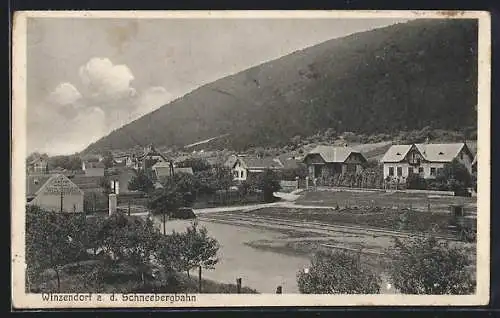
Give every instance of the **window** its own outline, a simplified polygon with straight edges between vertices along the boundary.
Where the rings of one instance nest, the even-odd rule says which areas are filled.
[[[238,171],[234,171],[233,174],[234,178],[238,178]]]
[[[413,174],[413,168],[412,167],[408,167],[408,176],[409,176]]]
[[[436,176],[436,168],[432,167],[430,169],[430,175],[432,176]]]
[[[419,174],[423,174],[424,172],[424,171],[423,167],[419,167],[418,170]]]
[[[397,167],[397,176],[402,176],[402,167]]]
[[[442,174],[443,168],[437,168],[437,175],[438,175]]]
[[[463,160],[463,152],[461,152],[460,155],[460,159]]]
[[[241,171],[240,174],[240,178],[243,178],[244,176],[244,171]]]
[[[394,174],[394,167],[389,167],[389,176],[393,176]]]

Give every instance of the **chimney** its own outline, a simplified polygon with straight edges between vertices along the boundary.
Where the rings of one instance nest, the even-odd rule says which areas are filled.
[[[430,139],[428,135],[425,140],[425,143],[428,144]]]

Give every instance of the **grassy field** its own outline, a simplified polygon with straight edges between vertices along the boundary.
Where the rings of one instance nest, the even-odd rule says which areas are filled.
[[[400,208],[408,208],[427,211],[430,204],[430,212],[449,212],[449,206],[453,204],[463,204],[468,211],[476,211],[476,198],[448,196],[435,196],[418,193],[388,192],[379,191],[369,192],[339,191],[307,191],[296,200],[297,204],[308,205],[336,207],[350,207],[354,206],[363,207]]]

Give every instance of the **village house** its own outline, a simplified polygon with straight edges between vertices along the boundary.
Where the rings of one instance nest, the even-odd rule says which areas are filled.
[[[136,170],[149,169],[155,164],[158,162],[168,162],[168,159],[161,153],[155,149],[153,145],[149,145],[148,147],[145,147],[143,153],[136,156],[135,159],[134,167]]]
[[[382,158],[384,179],[392,179],[401,181],[405,181],[409,175],[416,174],[426,179],[434,179],[439,173],[446,163],[451,163],[455,158],[465,166],[470,173],[472,173],[472,163],[474,158],[466,143],[448,143],[434,144],[425,142],[421,144],[403,145],[392,145]]]
[[[103,162],[86,161],[82,161],[82,169],[84,172],[86,176],[94,177],[99,176],[101,177],[104,176],[105,168],[105,166]]]
[[[44,174],[39,175],[29,175],[26,179],[26,193],[27,203],[30,205],[35,205],[45,210],[58,212],[75,213],[83,212],[84,193],[78,186],[65,176],[61,174],[50,175]]]
[[[159,180],[162,178],[166,177],[170,177],[172,173],[172,167],[171,167],[169,162],[158,162],[152,166],[153,176],[154,180]],[[185,173],[193,175],[193,171],[191,167],[185,167],[183,168],[174,166],[173,169],[174,174],[179,173]]]
[[[27,163],[27,172],[30,174],[47,174],[49,169],[48,168],[48,163],[47,159],[41,157],[37,157]]]
[[[367,160],[360,152],[346,146],[331,146],[321,145],[316,147],[306,154],[303,161],[307,166],[309,178],[314,179],[324,177],[328,177],[348,173],[358,173],[363,170],[363,166]]]
[[[233,176],[233,180],[241,182],[246,180],[255,175],[263,172],[268,169],[275,170],[279,170],[284,168],[283,164],[277,158],[267,157],[258,157],[244,156],[240,155],[233,158],[229,158],[226,162],[226,166],[232,161],[231,170]]]

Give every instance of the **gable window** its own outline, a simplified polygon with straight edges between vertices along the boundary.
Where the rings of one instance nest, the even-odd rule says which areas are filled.
[[[241,171],[240,174],[240,178],[243,178],[244,176],[244,171]]]
[[[389,176],[394,176],[394,167],[389,167]]]
[[[432,176],[436,176],[436,168],[432,167],[430,169],[430,175]]]
[[[397,167],[397,176],[402,176],[402,167]]]
[[[460,159],[463,160],[463,152],[461,152],[460,155]]]

